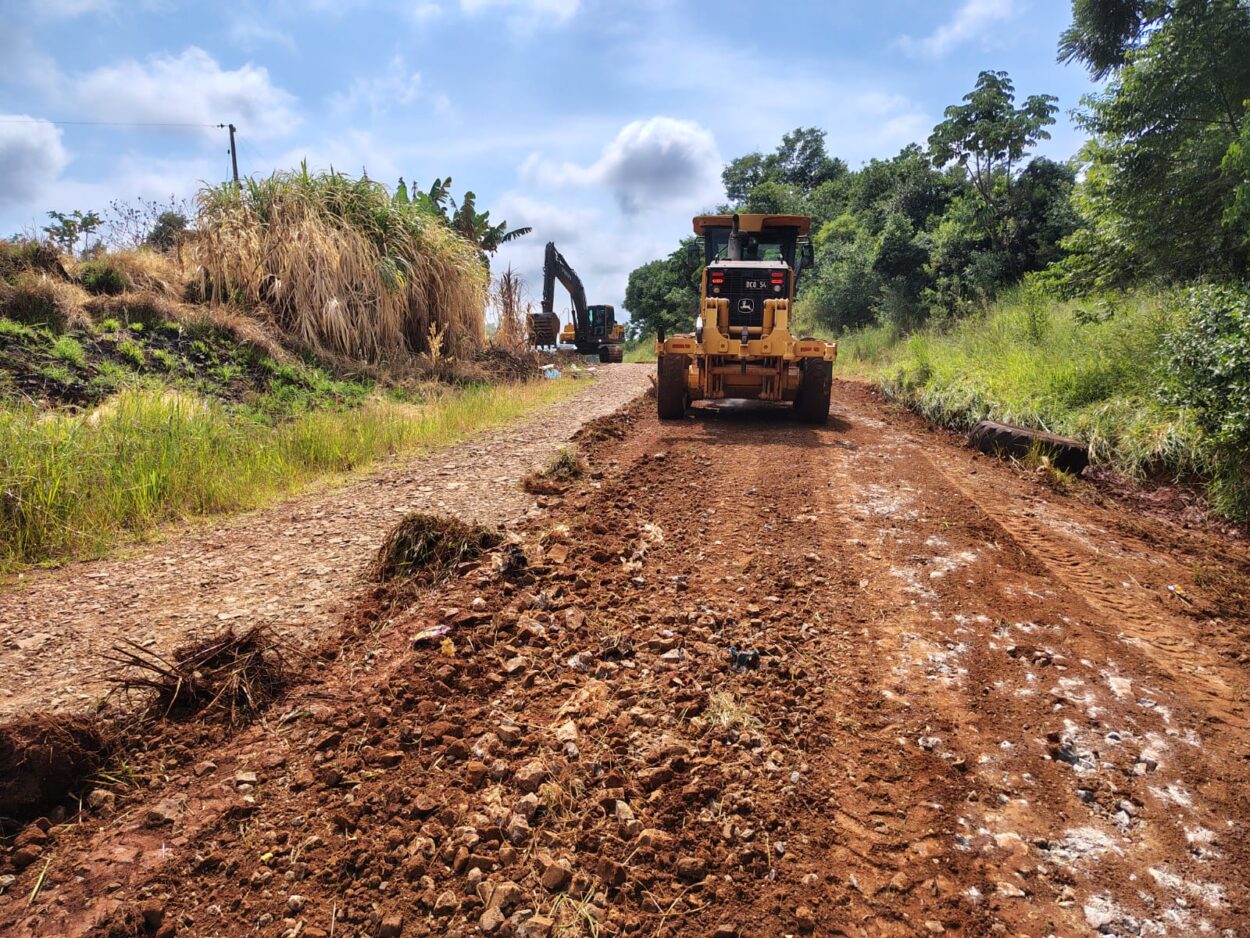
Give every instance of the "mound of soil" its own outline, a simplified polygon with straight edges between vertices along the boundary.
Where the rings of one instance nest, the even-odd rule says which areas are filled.
[[[85,717],[70,717],[35,714],[0,725],[0,819],[21,822],[64,800],[104,763],[112,747],[112,742],[97,720]]]

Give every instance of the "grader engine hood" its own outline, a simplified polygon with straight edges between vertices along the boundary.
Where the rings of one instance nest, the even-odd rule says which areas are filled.
[[[789,299],[791,271],[783,263],[722,262],[709,267],[707,273],[707,295],[712,298],[724,298],[728,300],[729,326],[731,330],[744,326],[763,327],[765,304],[768,300]]]

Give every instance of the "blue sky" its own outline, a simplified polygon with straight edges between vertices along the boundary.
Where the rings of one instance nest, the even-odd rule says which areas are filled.
[[[581,274],[593,301],[620,303],[629,269],[672,249],[696,212],[723,199],[718,173],[724,161],[755,149],[771,150],[789,128],[814,125],[828,131],[828,150],[854,166],[926,138],[946,105],[960,100],[982,68],[1008,69],[1021,96],[1042,92],[1058,95],[1064,113],[1043,153],[1066,160],[1082,142],[1066,113],[1091,86],[1081,68],[1055,63],[1056,38],[1070,19],[1066,0],[797,0],[793,2],[666,0],[289,0],[203,4],[161,0],[4,0],[6,29],[0,43],[0,236],[42,225],[47,210],[106,209],[114,198],[191,196],[201,180],[220,181],[228,172],[225,132],[207,127],[76,126],[48,120],[208,124],[232,122],[239,126],[240,172],[263,174],[301,161],[393,182],[399,175],[427,186],[435,176],[452,176],[456,193],[471,187],[494,218],[534,227],[535,233],[500,252],[495,269],[512,263],[538,298],[542,244],[552,238]]]

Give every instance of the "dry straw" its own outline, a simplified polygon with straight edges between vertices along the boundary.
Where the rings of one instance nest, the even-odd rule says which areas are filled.
[[[200,290],[212,303],[268,308],[282,331],[317,352],[380,363],[431,352],[431,336],[441,335],[442,354],[469,355],[485,342],[484,314],[489,275],[475,248],[415,203],[394,202],[385,187],[368,179],[354,179],[338,173],[310,174],[305,166],[299,171],[207,189],[201,193],[197,235],[190,246],[191,257],[201,268]]]

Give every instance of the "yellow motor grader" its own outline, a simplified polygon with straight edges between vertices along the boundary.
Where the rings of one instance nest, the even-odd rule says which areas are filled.
[[[735,214],[694,217],[694,231],[702,240],[704,259],[700,307],[694,333],[657,337],[657,400],[660,419],[681,419],[693,401],[704,399],[748,399],[791,403],[800,419],[812,423],[825,423],[828,419],[833,367],[838,345],[815,338],[795,338],[790,331],[795,289],[802,269],[812,266],[809,217],[794,215]]]

